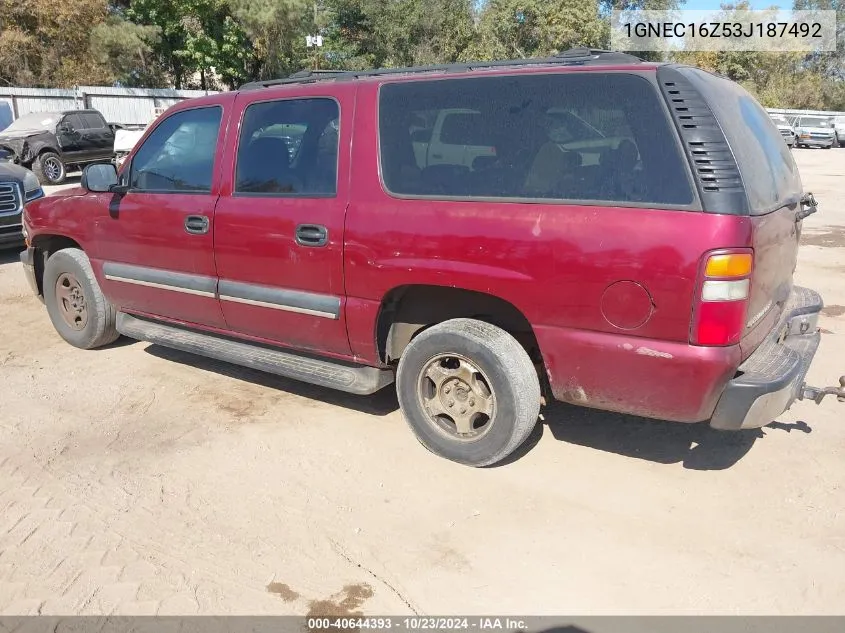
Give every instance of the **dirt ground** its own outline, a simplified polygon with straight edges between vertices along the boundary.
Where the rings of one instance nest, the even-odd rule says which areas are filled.
[[[760,431],[725,436],[700,425],[669,424],[563,406],[552,407],[516,462],[477,471],[432,456],[419,446],[402,419],[390,388],[372,397],[347,396],[140,343],[123,342],[102,351],[82,352],[57,337],[41,304],[30,295],[14,252],[3,252],[0,265],[0,614],[303,614],[308,613],[423,614],[842,614],[845,610],[845,405],[829,399],[821,406],[803,402]],[[820,201],[820,212],[808,219],[796,282],[818,289],[826,299],[823,340],[808,380],[832,385],[845,368],[845,150],[795,150],[804,180]]]

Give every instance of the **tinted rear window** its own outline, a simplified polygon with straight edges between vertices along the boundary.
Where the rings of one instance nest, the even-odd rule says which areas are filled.
[[[99,114],[95,113],[88,112],[81,114],[82,121],[87,129],[97,129],[106,127],[105,121]]]
[[[495,198],[572,200],[639,205],[689,205],[694,199],[687,169],[654,86],[641,76],[619,73],[569,73],[401,82],[381,86],[379,115],[381,166],[385,187],[392,194],[449,198]]]
[[[766,214],[793,200],[803,192],[798,170],[791,153],[777,127],[756,100],[741,86],[731,81],[696,69],[686,68],[682,70],[707,100],[723,131],[736,160],[741,175],[752,214]]]

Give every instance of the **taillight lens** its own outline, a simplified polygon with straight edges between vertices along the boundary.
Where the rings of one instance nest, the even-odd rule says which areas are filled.
[[[705,255],[701,269],[700,281],[697,287],[697,298],[691,331],[691,343],[698,345],[715,346],[733,345],[739,342],[743,333],[750,290],[750,278],[753,268],[753,252],[748,249],[721,251]]]

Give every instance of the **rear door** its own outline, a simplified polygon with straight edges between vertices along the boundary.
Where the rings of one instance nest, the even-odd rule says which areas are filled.
[[[799,246],[801,225],[795,221],[803,189],[797,166],[789,149],[774,123],[755,99],[738,84],[695,69],[685,69],[684,72],[707,100],[722,128],[738,165],[748,200],[754,263],[745,334],[742,341],[743,355],[748,356],[776,323],[791,291]]]
[[[99,160],[108,159],[112,156],[114,147],[114,132],[107,124],[105,120],[99,112],[85,112],[80,115],[85,125],[85,129],[82,131],[83,139],[82,141],[85,153],[86,160]]]
[[[198,325],[226,328],[215,292],[217,282],[213,248],[214,211],[218,195],[218,184],[214,176],[216,159],[222,150],[222,140],[228,112],[225,103],[179,110],[159,122],[137,150],[120,176],[130,185],[129,193],[111,196],[108,211],[95,222],[96,265],[102,267],[105,294],[122,310]]]
[[[216,211],[215,253],[219,279],[219,296],[226,321],[233,332],[281,345],[339,355],[350,354],[346,330],[343,267],[344,221],[348,195],[348,174],[355,86],[349,85],[324,85],[238,93],[236,104],[241,119],[228,140],[225,167],[226,179]]]

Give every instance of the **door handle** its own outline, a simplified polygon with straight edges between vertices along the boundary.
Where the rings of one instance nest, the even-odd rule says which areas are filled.
[[[208,232],[210,223],[207,216],[191,215],[186,217],[184,224],[186,232],[193,234],[205,234]]]
[[[443,157],[443,155],[439,153],[435,154],[431,154],[432,158],[437,159],[442,159]]]
[[[328,231],[326,227],[321,225],[304,224],[296,227],[296,243],[303,246],[316,247],[325,246],[328,242]]]

